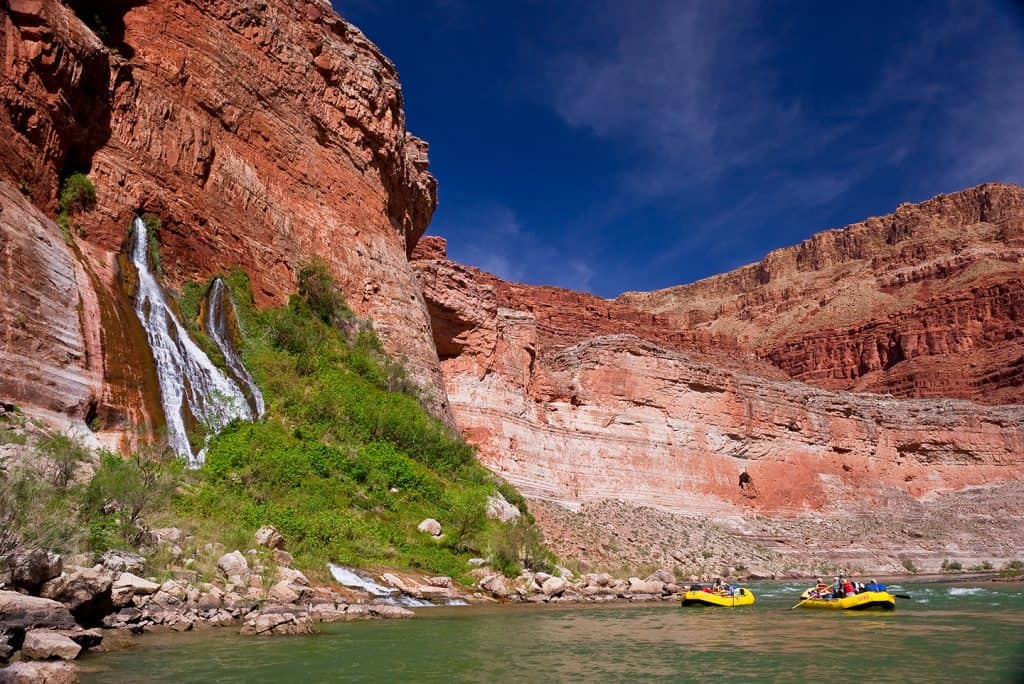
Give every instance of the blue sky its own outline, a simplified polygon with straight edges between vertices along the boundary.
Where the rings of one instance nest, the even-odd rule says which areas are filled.
[[[797,242],[818,231],[888,212],[904,201],[918,201],[990,180],[1024,183],[1024,10],[1021,3],[998,0],[857,3],[651,0],[612,1],[334,0],[339,13],[355,23],[396,63],[403,83],[409,128],[431,144],[431,167],[439,182],[440,203],[428,233],[448,237],[451,257],[512,280],[585,290],[604,296],[689,282],[760,259],[769,250]]]

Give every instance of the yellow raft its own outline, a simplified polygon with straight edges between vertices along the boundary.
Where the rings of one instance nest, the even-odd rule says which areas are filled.
[[[801,597],[802,601],[793,608],[802,608],[836,610],[895,610],[895,596],[885,591],[867,591],[838,599],[832,599],[810,598],[808,589]]]
[[[729,596],[697,590],[686,591],[682,596],[681,606],[700,606],[735,607],[753,605],[755,601],[755,596],[750,590],[743,588],[737,588],[735,595]]]

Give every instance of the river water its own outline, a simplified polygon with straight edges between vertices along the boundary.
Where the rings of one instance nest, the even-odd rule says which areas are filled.
[[[790,609],[804,584],[756,583],[757,606],[739,609],[687,608],[664,604],[513,606],[420,609],[415,620],[325,625],[320,635],[310,637],[242,638],[229,629],[145,637],[138,648],[86,657],[82,682],[234,682],[251,684],[276,682],[535,682],[558,681],[617,682],[750,682],[1023,682],[1024,584],[984,584],[972,585],[904,584],[901,589],[912,597],[898,602],[893,613],[857,613]]]

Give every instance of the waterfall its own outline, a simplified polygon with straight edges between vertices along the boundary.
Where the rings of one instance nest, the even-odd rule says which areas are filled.
[[[216,278],[211,285],[207,298],[205,329],[224,356],[229,373],[244,391],[253,415],[258,418],[265,412],[265,405],[261,392],[242,361],[232,338],[230,327],[231,322],[237,325],[237,311],[228,289],[221,278]]]
[[[169,445],[178,454],[187,458],[190,466],[197,467],[203,463],[203,450],[193,454],[188,438],[189,417],[214,433],[235,418],[252,419],[253,414],[241,389],[220,371],[190,337],[174,312],[169,306],[163,291],[150,270],[147,255],[148,240],[146,227],[141,217],[135,217],[130,256],[138,274],[135,311],[145,330],[154,359],[159,383],[162,407],[165,415]]]

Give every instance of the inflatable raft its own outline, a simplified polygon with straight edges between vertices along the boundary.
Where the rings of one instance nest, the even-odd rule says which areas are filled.
[[[755,596],[750,590],[743,588],[738,588],[733,596],[725,595],[698,590],[684,592],[681,603],[682,606],[701,606],[732,607],[747,606],[755,604]]]
[[[887,591],[867,591],[838,599],[810,598],[808,589],[801,597],[802,601],[793,608],[802,608],[836,610],[895,610],[895,597]]]

